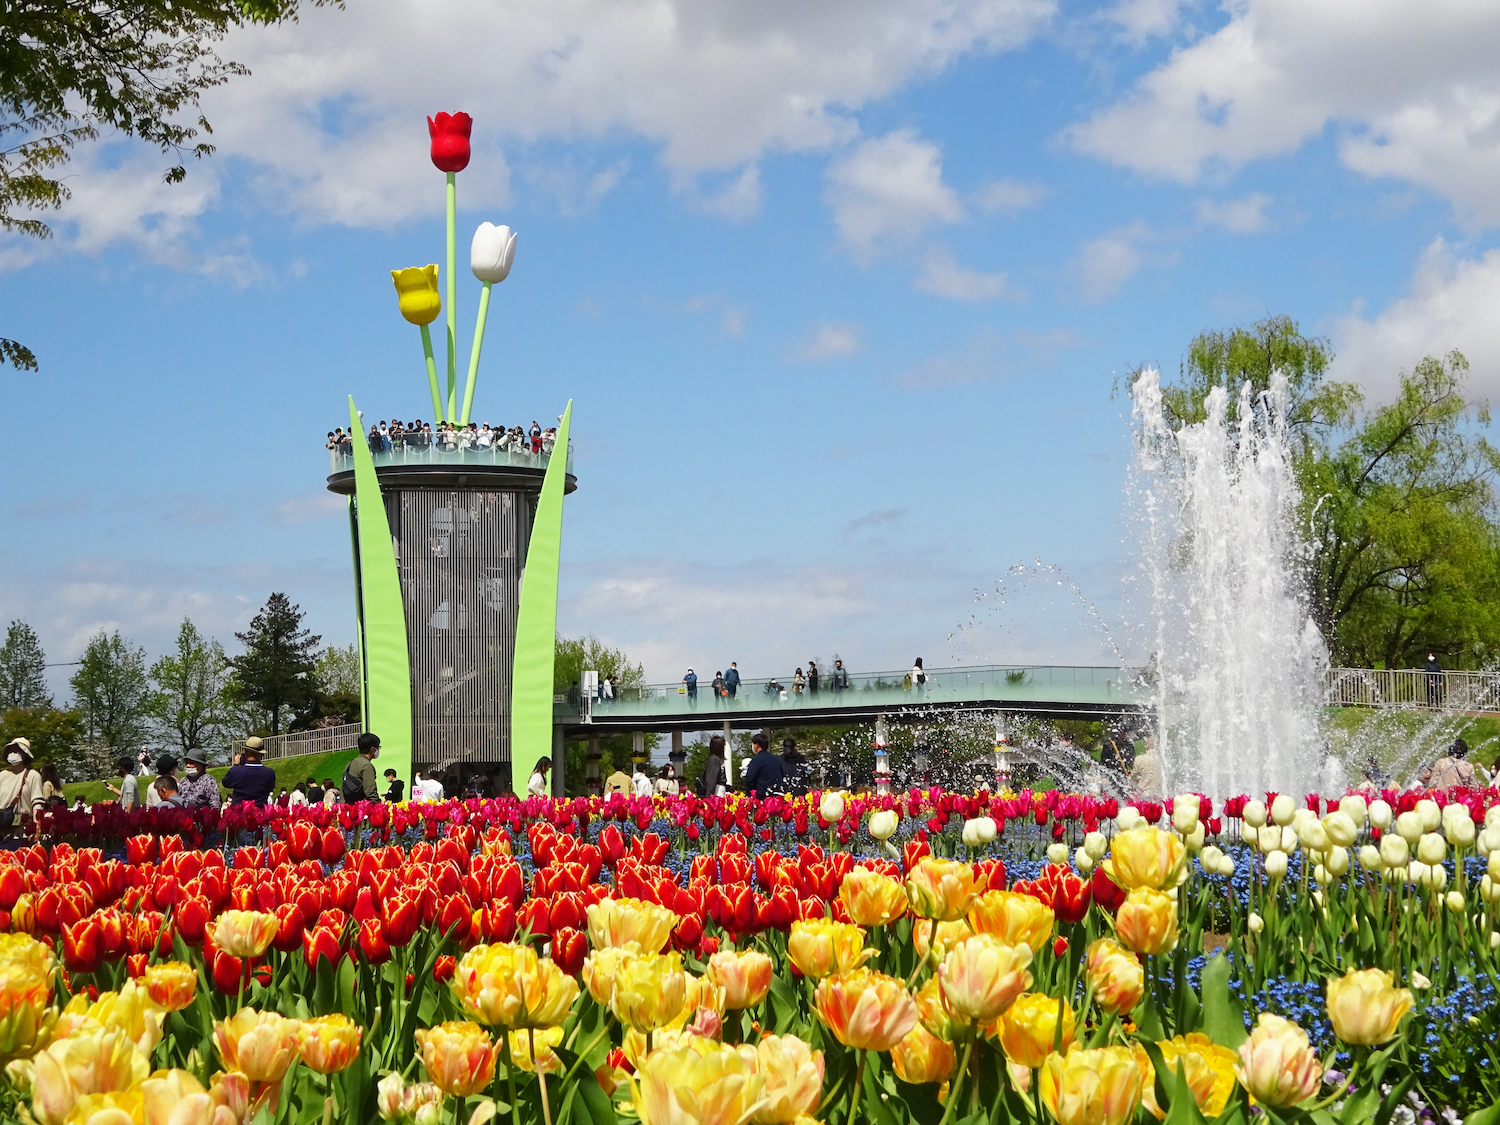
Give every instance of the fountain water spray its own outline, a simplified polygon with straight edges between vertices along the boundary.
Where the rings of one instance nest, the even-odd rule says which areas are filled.
[[[1149,602],[1155,665],[1153,684],[1158,719],[1157,745],[1166,793],[1194,790],[1216,797],[1271,791],[1302,794],[1316,789],[1322,754],[1323,683],[1328,651],[1310,615],[1302,571],[1309,555],[1295,520],[1300,496],[1285,415],[1288,384],[1278,372],[1265,393],[1257,395],[1248,382],[1239,392],[1237,418],[1229,419],[1227,391],[1217,386],[1207,395],[1205,420],[1173,430],[1164,414],[1159,372],[1148,368],[1132,384],[1136,455],[1129,486],[1140,548],[1139,593]]]

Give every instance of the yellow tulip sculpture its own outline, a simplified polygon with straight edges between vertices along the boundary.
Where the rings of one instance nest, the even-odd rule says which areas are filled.
[[[446,418],[434,357],[429,326],[442,312],[442,301],[439,288],[439,269],[435,263],[424,267],[413,267],[392,271],[392,279],[398,295],[399,308],[404,319],[420,328],[424,354],[433,402],[435,420]]]

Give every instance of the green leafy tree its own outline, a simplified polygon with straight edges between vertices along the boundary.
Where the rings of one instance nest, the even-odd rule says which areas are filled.
[[[198,109],[201,93],[248,71],[243,65],[221,59],[213,47],[230,29],[252,23],[268,24],[296,19],[298,0],[116,0],[106,3],[85,3],[80,0],[9,0],[0,23],[0,230],[41,238],[50,237],[50,228],[36,213],[58,208],[70,195],[62,173],[75,146],[104,132],[138,139],[161,150],[173,162],[164,175],[168,183],[180,182],[186,175],[185,156],[201,158],[214,152],[204,137],[213,130]],[[17,341],[0,338],[0,360],[22,369],[36,370],[35,354]]]
[[[184,619],[180,627],[174,651],[156,661],[148,671],[153,689],[149,702],[151,715],[165,743],[181,756],[192,750],[208,750],[221,744],[232,715],[228,698],[229,666],[219,641],[205,637],[189,619]]]
[[[150,741],[151,731],[149,717],[150,688],[147,674],[144,649],[132,645],[117,631],[108,635],[101,630],[88,642],[77,670],[70,681],[74,694],[72,707],[81,717],[84,743],[74,764],[91,776],[113,756],[123,753],[132,754]]]
[[[15,619],[9,625],[4,643],[0,648],[0,710],[50,708],[52,701],[45,682],[45,655],[36,634],[27,623]]]
[[[554,692],[563,695],[577,687],[585,670],[597,671],[601,677],[614,676],[618,678],[617,690],[639,689],[645,682],[643,665],[630,659],[624,652],[590,636],[574,639],[559,637],[556,645],[554,671]],[[577,794],[585,793],[587,773],[587,742],[571,742],[565,748],[565,785],[568,793]],[[629,734],[612,734],[600,738],[600,777],[605,777],[621,764],[628,765],[631,759],[632,739]],[[649,754],[660,742],[660,734],[652,732],[646,735],[645,744]]]
[[[29,741],[34,755],[38,761],[68,761],[83,738],[83,724],[80,712],[73,710],[59,710],[47,704],[29,708],[13,708],[0,715],[0,743],[19,737],[26,737]]]
[[[268,714],[272,736],[282,733],[282,717],[306,710],[313,701],[316,685],[314,674],[320,637],[301,627],[305,613],[282,593],[274,592],[252,620],[248,632],[235,634],[245,647],[245,653],[228,660],[234,671],[233,692],[243,701],[257,705]]]
[[[315,686],[312,710],[306,717],[306,726],[327,726],[361,721],[363,711],[362,692],[362,671],[357,646],[351,644],[344,646],[326,646],[316,658],[313,676]]]

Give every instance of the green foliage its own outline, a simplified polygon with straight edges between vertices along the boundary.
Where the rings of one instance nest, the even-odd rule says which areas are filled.
[[[39,761],[62,761],[68,758],[83,735],[82,716],[77,710],[57,710],[49,704],[30,708],[11,708],[0,715],[0,744],[18,737],[26,737],[30,742],[34,756]]]
[[[174,653],[156,661],[148,671],[153,687],[149,702],[150,712],[166,742],[180,758],[190,750],[208,750],[221,742],[231,721],[232,711],[228,697],[228,665],[219,641],[203,636],[190,620],[185,618],[180,627]]]
[[[4,643],[0,648],[0,710],[48,708],[52,701],[45,682],[45,655],[35,632],[24,621],[14,620],[9,625]]]
[[[577,688],[584,670],[597,671],[601,677],[616,676],[620,689],[636,689],[645,683],[643,665],[631,662],[625,651],[609,646],[593,635],[576,639],[557,637],[554,671],[554,693],[563,694]],[[566,745],[564,757],[566,791],[571,794],[583,794],[586,788],[587,766],[587,742],[571,742]],[[630,762],[632,739],[629,734],[612,734],[601,737],[600,779],[605,778],[615,769]],[[651,732],[645,739],[648,752],[659,744],[660,735]]]
[[[313,672],[314,688],[313,707],[304,715],[300,716],[294,728],[323,726],[362,721],[362,671],[357,645],[351,644],[344,646],[327,646],[317,656]]]
[[[73,709],[81,715],[84,738],[104,751],[133,753],[149,740],[149,689],[144,648],[133,646],[117,631],[107,636],[102,630],[89,641],[77,670],[70,680],[74,693]]]
[[[322,638],[301,627],[305,614],[282,593],[274,592],[252,620],[249,631],[235,634],[246,647],[246,653],[228,660],[235,672],[232,689],[238,698],[264,708],[270,719],[270,734],[281,734],[283,713],[304,711],[313,703],[315,689],[316,652]]]

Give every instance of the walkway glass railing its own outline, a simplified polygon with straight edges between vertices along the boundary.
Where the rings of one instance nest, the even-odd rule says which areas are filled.
[[[821,669],[818,690],[796,690],[791,678],[743,679],[732,696],[716,695],[710,680],[699,680],[694,691],[681,682],[618,689],[614,698],[588,701],[589,712],[598,717],[660,716],[689,713],[727,717],[736,712],[809,711],[840,707],[860,708],[941,706],[959,703],[1011,702],[1131,705],[1148,701],[1143,670],[1115,667],[987,666],[928,670],[926,683],[914,683],[907,671],[848,673],[847,687],[836,687],[833,672]],[[556,703],[557,714],[581,714],[576,689],[565,702]]]
[[[446,440],[442,434],[406,435],[400,442],[388,441],[384,449],[371,452],[375,467],[436,465],[441,466],[477,465],[544,470],[550,462],[550,452],[533,453],[529,446],[486,446],[460,440]],[[329,450],[330,462],[329,475],[353,471],[353,455],[348,445]],[[567,471],[573,472],[572,442],[569,443]]]

